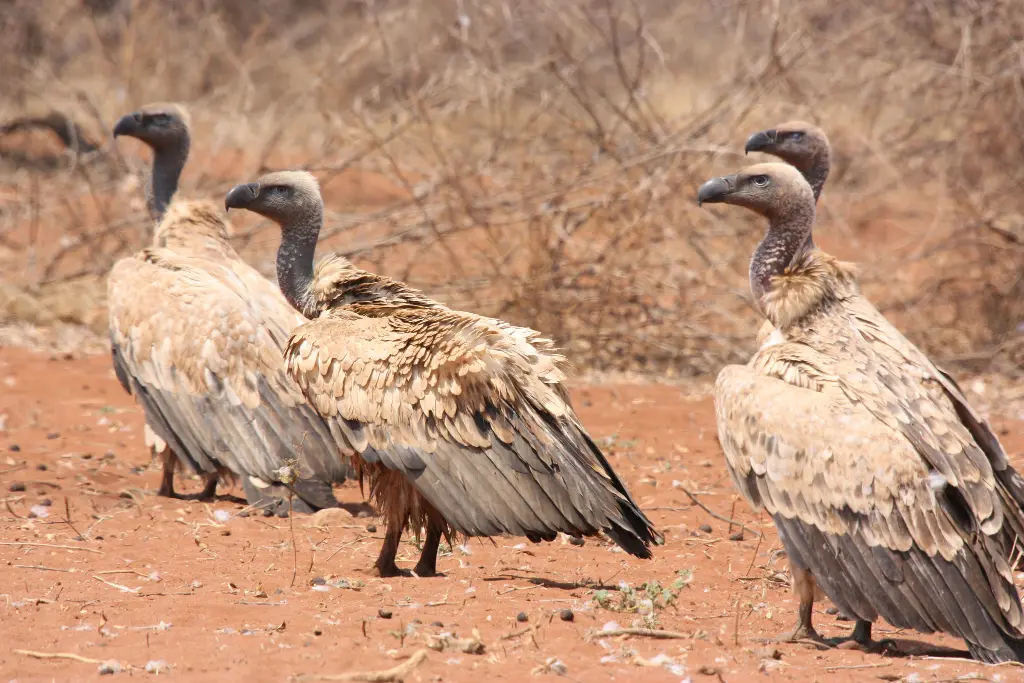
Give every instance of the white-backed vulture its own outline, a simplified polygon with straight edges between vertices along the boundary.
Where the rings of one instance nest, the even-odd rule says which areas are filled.
[[[962,424],[970,433],[975,443],[986,455],[995,474],[1001,494],[1024,509],[1024,480],[1009,463],[1005,450],[985,419],[974,410],[953,377],[936,365],[884,317],[858,290],[842,301],[845,310],[864,341],[877,353],[902,366],[904,374],[914,379],[921,390],[929,394],[934,402],[941,407],[942,419]],[[753,133],[746,141],[745,152],[758,151],[776,156],[798,169],[811,186],[816,203],[829,174],[832,155],[829,139],[822,129],[804,121],[789,121],[773,128]],[[771,321],[766,321],[758,333],[759,347],[770,337],[774,329]],[[1024,540],[1024,528],[1014,527],[1014,532]],[[1024,556],[1016,554],[1022,561],[1018,566],[1024,569]],[[1017,523],[1015,516],[1010,519],[1011,524]],[[813,240],[809,239],[808,245],[813,248]]]
[[[746,366],[725,366],[716,379],[715,398],[718,431],[730,475],[748,502],[771,513],[788,555],[800,601],[798,624],[788,638],[816,637],[811,620],[815,586],[819,586],[840,610],[857,618],[853,639],[870,644],[872,622],[880,616],[899,628],[947,632],[964,639],[974,657],[987,662],[1024,660],[1021,605],[1006,558],[1022,522],[1021,511],[1000,489],[989,458],[960,421],[948,419],[947,409],[890,355],[878,352],[846,309],[845,301],[859,293],[854,268],[808,245],[815,217],[813,189],[793,166],[770,162],[706,182],[697,193],[699,203],[724,203],[745,207],[767,218],[770,227],[751,260],[750,285],[756,303],[776,329]]]
[[[173,198],[189,148],[188,117],[179,105],[150,105],[119,120],[113,133],[141,139],[155,151],[149,206],[157,223],[151,247],[115,263],[108,280],[109,325],[114,368],[121,383],[143,407],[146,418],[146,441],[163,460],[164,472],[159,494],[174,497],[173,474],[178,459],[206,478],[202,499],[214,496],[218,476],[238,475],[250,503],[286,514],[280,469],[291,459],[297,460],[300,479],[293,486],[298,497],[293,509],[305,512],[337,505],[329,482],[343,482],[350,465],[338,455],[340,435],[332,435],[330,427],[308,406],[294,381],[285,372],[282,350],[294,328],[307,321],[293,309],[274,285],[242,260],[229,243],[229,229],[216,206],[208,202]]]
[[[296,329],[285,352],[287,367],[316,411],[345,433],[357,452],[355,469],[369,480],[370,494],[387,523],[385,541],[375,565],[381,576],[399,575],[394,559],[404,528],[427,529],[422,554],[413,571],[419,576],[435,575],[438,543],[443,537],[517,535],[535,542],[555,540],[558,532],[591,536],[602,530],[629,554],[648,559],[650,544],[663,541],[575,416],[563,380],[562,359],[549,341],[532,330],[449,308],[396,281],[356,269],[339,257],[329,256],[314,266],[314,253],[322,221],[323,205],[317,180],[306,172],[284,171],[233,188],[226,197],[225,207],[250,210],[276,221],[283,230],[277,260],[278,281],[287,299],[312,321]]]

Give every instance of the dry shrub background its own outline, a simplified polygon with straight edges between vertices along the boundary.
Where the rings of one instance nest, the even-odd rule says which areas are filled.
[[[271,168],[304,167],[321,177],[328,206],[324,243],[368,268],[401,278],[451,304],[538,328],[556,338],[577,366],[676,375],[704,374],[750,353],[758,317],[748,303],[745,267],[763,227],[743,210],[697,209],[694,196],[701,181],[747,164],[741,148],[748,133],[789,118],[807,118],[825,127],[836,150],[833,173],[819,206],[819,244],[862,265],[864,288],[884,312],[938,360],[963,370],[1020,373],[1024,354],[1024,20],[1017,0],[870,0],[846,4],[820,0],[192,0],[1,0],[0,13],[0,121],[10,121],[0,138],[0,314],[10,325],[80,323],[104,333],[103,276],[113,261],[147,242],[141,171],[149,161],[134,140],[112,145],[108,134],[118,116],[151,101],[182,100],[192,112],[195,140],[180,192],[219,201],[230,186]],[[251,215],[231,215],[238,248],[270,276],[277,228]]]

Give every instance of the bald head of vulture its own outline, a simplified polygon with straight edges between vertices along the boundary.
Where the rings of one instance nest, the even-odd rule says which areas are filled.
[[[755,300],[766,314],[763,298],[771,290],[773,279],[783,274],[789,266],[814,246],[811,239],[815,215],[814,196],[809,184],[795,167],[776,162],[753,165],[733,175],[711,178],[698,189],[698,204],[724,203],[746,208],[768,219],[769,226],[750,263],[750,287]]]
[[[554,540],[559,532],[586,536],[604,532],[628,553],[643,558],[651,557],[650,545],[664,542],[574,414],[564,382],[565,359],[536,331],[448,307],[397,281],[356,269],[344,259],[329,256],[314,266],[314,254],[324,208],[316,181],[308,172],[275,172],[231,189],[224,200],[226,208],[251,210],[280,224],[282,237],[277,259],[279,283],[288,301],[312,320],[295,330],[285,352],[286,365],[310,404],[354,445],[358,470],[370,479],[370,494],[387,522],[385,540],[375,566],[382,577],[401,574],[394,560],[404,529],[427,530],[415,575],[433,576],[440,537],[517,535],[535,542]]]
[[[745,145],[745,154],[755,151],[773,155],[794,166],[804,175],[813,190],[815,201],[819,198],[822,189],[829,175],[831,163],[831,148],[828,138],[822,129],[804,121],[789,121],[768,129],[756,132],[749,136]]]
[[[140,140],[153,150],[153,169],[149,200],[150,211],[155,220],[160,220],[178,187],[179,180],[190,150],[190,116],[183,105],[175,103],[156,103],[143,106],[139,110],[122,116],[113,129],[113,137],[130,137]]]

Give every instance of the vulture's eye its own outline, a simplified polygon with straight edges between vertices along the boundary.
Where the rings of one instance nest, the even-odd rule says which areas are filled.
[[[803,140],[805,136],[805,133],[801,131],[797,131],[789,133],[788,138],[796,142],[799,142]]]
[[[766,175],[756,175],[751,178],[752,184],[758,187],[764,187],[768,185],[770,181],[769,177]]]
[[[149,122],[158,125],[165,125],[171,122],[171,118],[169,115],[164,113],[156,113],[149,116]]]
[[[276,195],[280,197],[285,197],[289,196],[291,191],[289,187],[281,185],[272,187],[272,192]]]

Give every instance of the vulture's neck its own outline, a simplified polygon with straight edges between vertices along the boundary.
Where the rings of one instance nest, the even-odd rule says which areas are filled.
[[[830,155],[827,150],[819,153],[815,156],[808,168],[802,169],[804,177],[810,185],[813,191],[815,203],[817,202],[830,171]]]
[[[154,160],[149,201],[149,209],[151,214],[156,221],[160,221],[163,217],[167,207],[177,190],[180,177],[188,157],[190,142],[188,135],[183,135],[177,143],[163,147],[154,151]]]
[[[756,249],[750,264],[749,276],[751,290],[755,300],[760,305],[761,300],[769,290],[772,277],[784,274],[787,268],[803,254],[813,248],[812,231],[815,213],[813,203],[792,205],[785,213],[771,217],[768,232]]]
[[[315,249],[322,223],[322,208],[318,207],[282,225],[282,241],[277,254],[276,265],[279,285],[284,295],[294,308],[307,317],[314,318],[322,312],[313,293],[314,275],[313,269]]]

